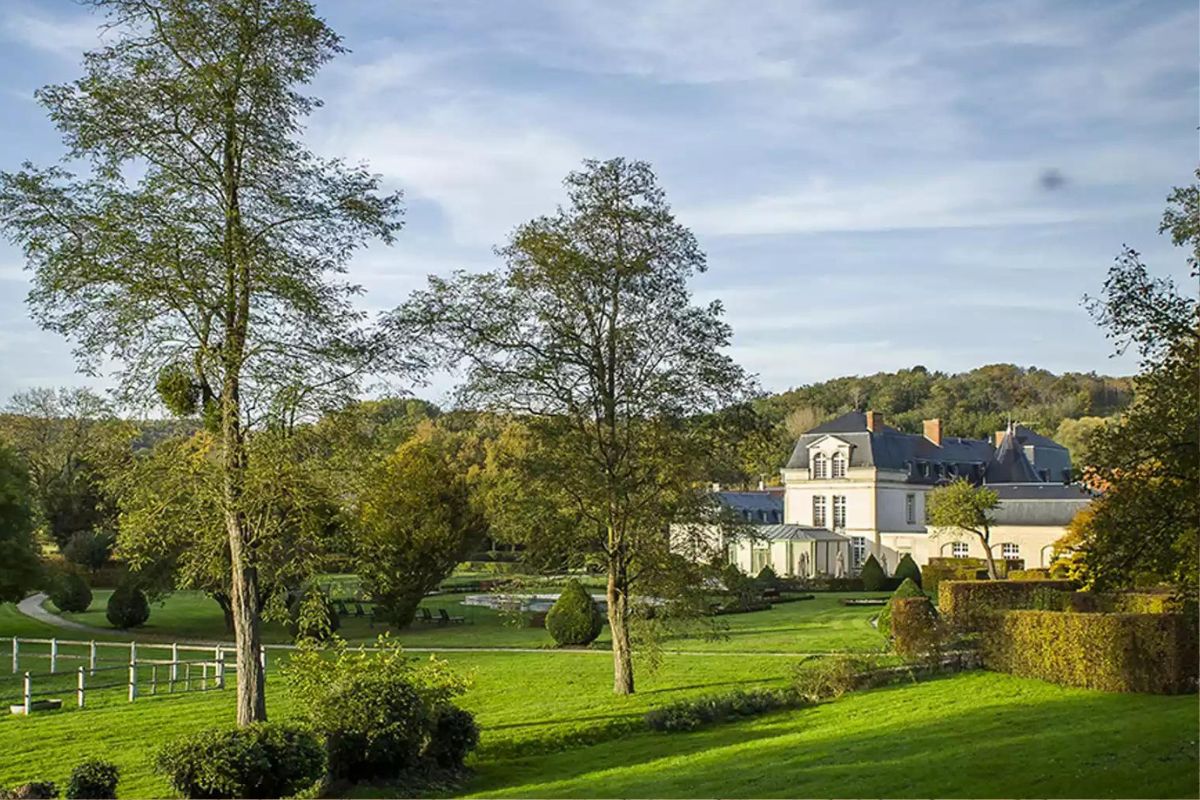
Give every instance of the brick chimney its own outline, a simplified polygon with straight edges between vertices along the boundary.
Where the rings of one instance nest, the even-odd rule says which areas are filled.
[[[941,446],[942,442],[942,423],[940,419],[923,420],[923,434],[925,438],[937,446]]]
[[[882,413],[874,411],[865,411],[866,426],[868,431],[873,432],[881,431],[884,424]]]

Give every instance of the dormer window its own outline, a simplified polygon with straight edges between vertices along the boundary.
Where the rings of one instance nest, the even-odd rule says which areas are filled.
[[[837,452],[831,457],[832,478],[845,478],[847,467],[845,454],[841,452]]]
[[[812,463],[812,475],[813,479],[824,479],[828,478],[828,458],[822,453],[818,453],[813,456]]]

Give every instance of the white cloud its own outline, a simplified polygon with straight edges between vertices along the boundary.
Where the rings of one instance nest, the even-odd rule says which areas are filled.
[[[19,10],[6,12],[2,28],[4,38],[64,58],[76,60],[87,50],[94,49],[103,44],[99,18],[88,13],[67,18],[54,18]]]

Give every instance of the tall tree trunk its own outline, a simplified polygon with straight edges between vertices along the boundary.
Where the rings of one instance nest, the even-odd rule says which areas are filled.
[[[226,633],[233,633],[234,629],[233,609],[231,596],[223,592],[216,592],[211,595],[221,609],[223,613],[225,629]]]
[[[999,580],[999,575],[995,561],[994,556],[989,543],[990,536],[986,534],[977,534],[982,544],[984,551],[990,580]]]
[[[612,645],[614,676],[613,690],[615,694],[626,695],[634,693],[634,681],[628,621],[629,609],[628,583],[625,565],[619,555],[610,556],[606,597]]]

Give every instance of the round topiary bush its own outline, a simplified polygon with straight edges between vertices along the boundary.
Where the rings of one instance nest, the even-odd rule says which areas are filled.
[[[121,629],[126,629],[140,626],[146,622],[151,614],[147,599],[141,590],[129,583],[124,583],[115,589],[109,599],[106,609],[106,618],[112,626]]]
[[[50,600],[61,611],[69,613],[79,613],[87,610],[92,602],[93,596],[87,582],[80,574],[68,572],[57,577],[49,593]]]
[[[555,603],[546,616],[546,628],[558,645],[587,645],[596,639],[602,629],[604,621],[597,605],[579,581],[571,580],[566,586]]]
[[[115,764],[99,759],[89,759],[76,766],[70,776],[65,792],[66,800],[110,800],[116,797],[116,791],[119,780],[119,769]]]
[[[912,580],[918,587],[922,585],[921,571],[915,561],[909,553],[905,553],[902,557],[897,566],[893,577],[902,581],[906,579]]]
[[[158,751],[154,763],[155,771],[166,776],[175,790],[184,798],[283,798],[310,789],[325,773],[326,755],[319,738],[314,732],[302,726],[274,723],[256,723],[242,728],[228,729],[218,728],[206,730],[171,742]]]
[[[877,622],[878,630],[890,636],[891,632],[891,612],[894,601],[899,598],[918,597],[926,596],[920,587],[912,579],[906,578],[894,592],[881,612]]]
[[[864,591],[873,592],[881,591],[887,589],[887,577],[882,567],[872,553],[861,567],[859,576],[863,583]]]

